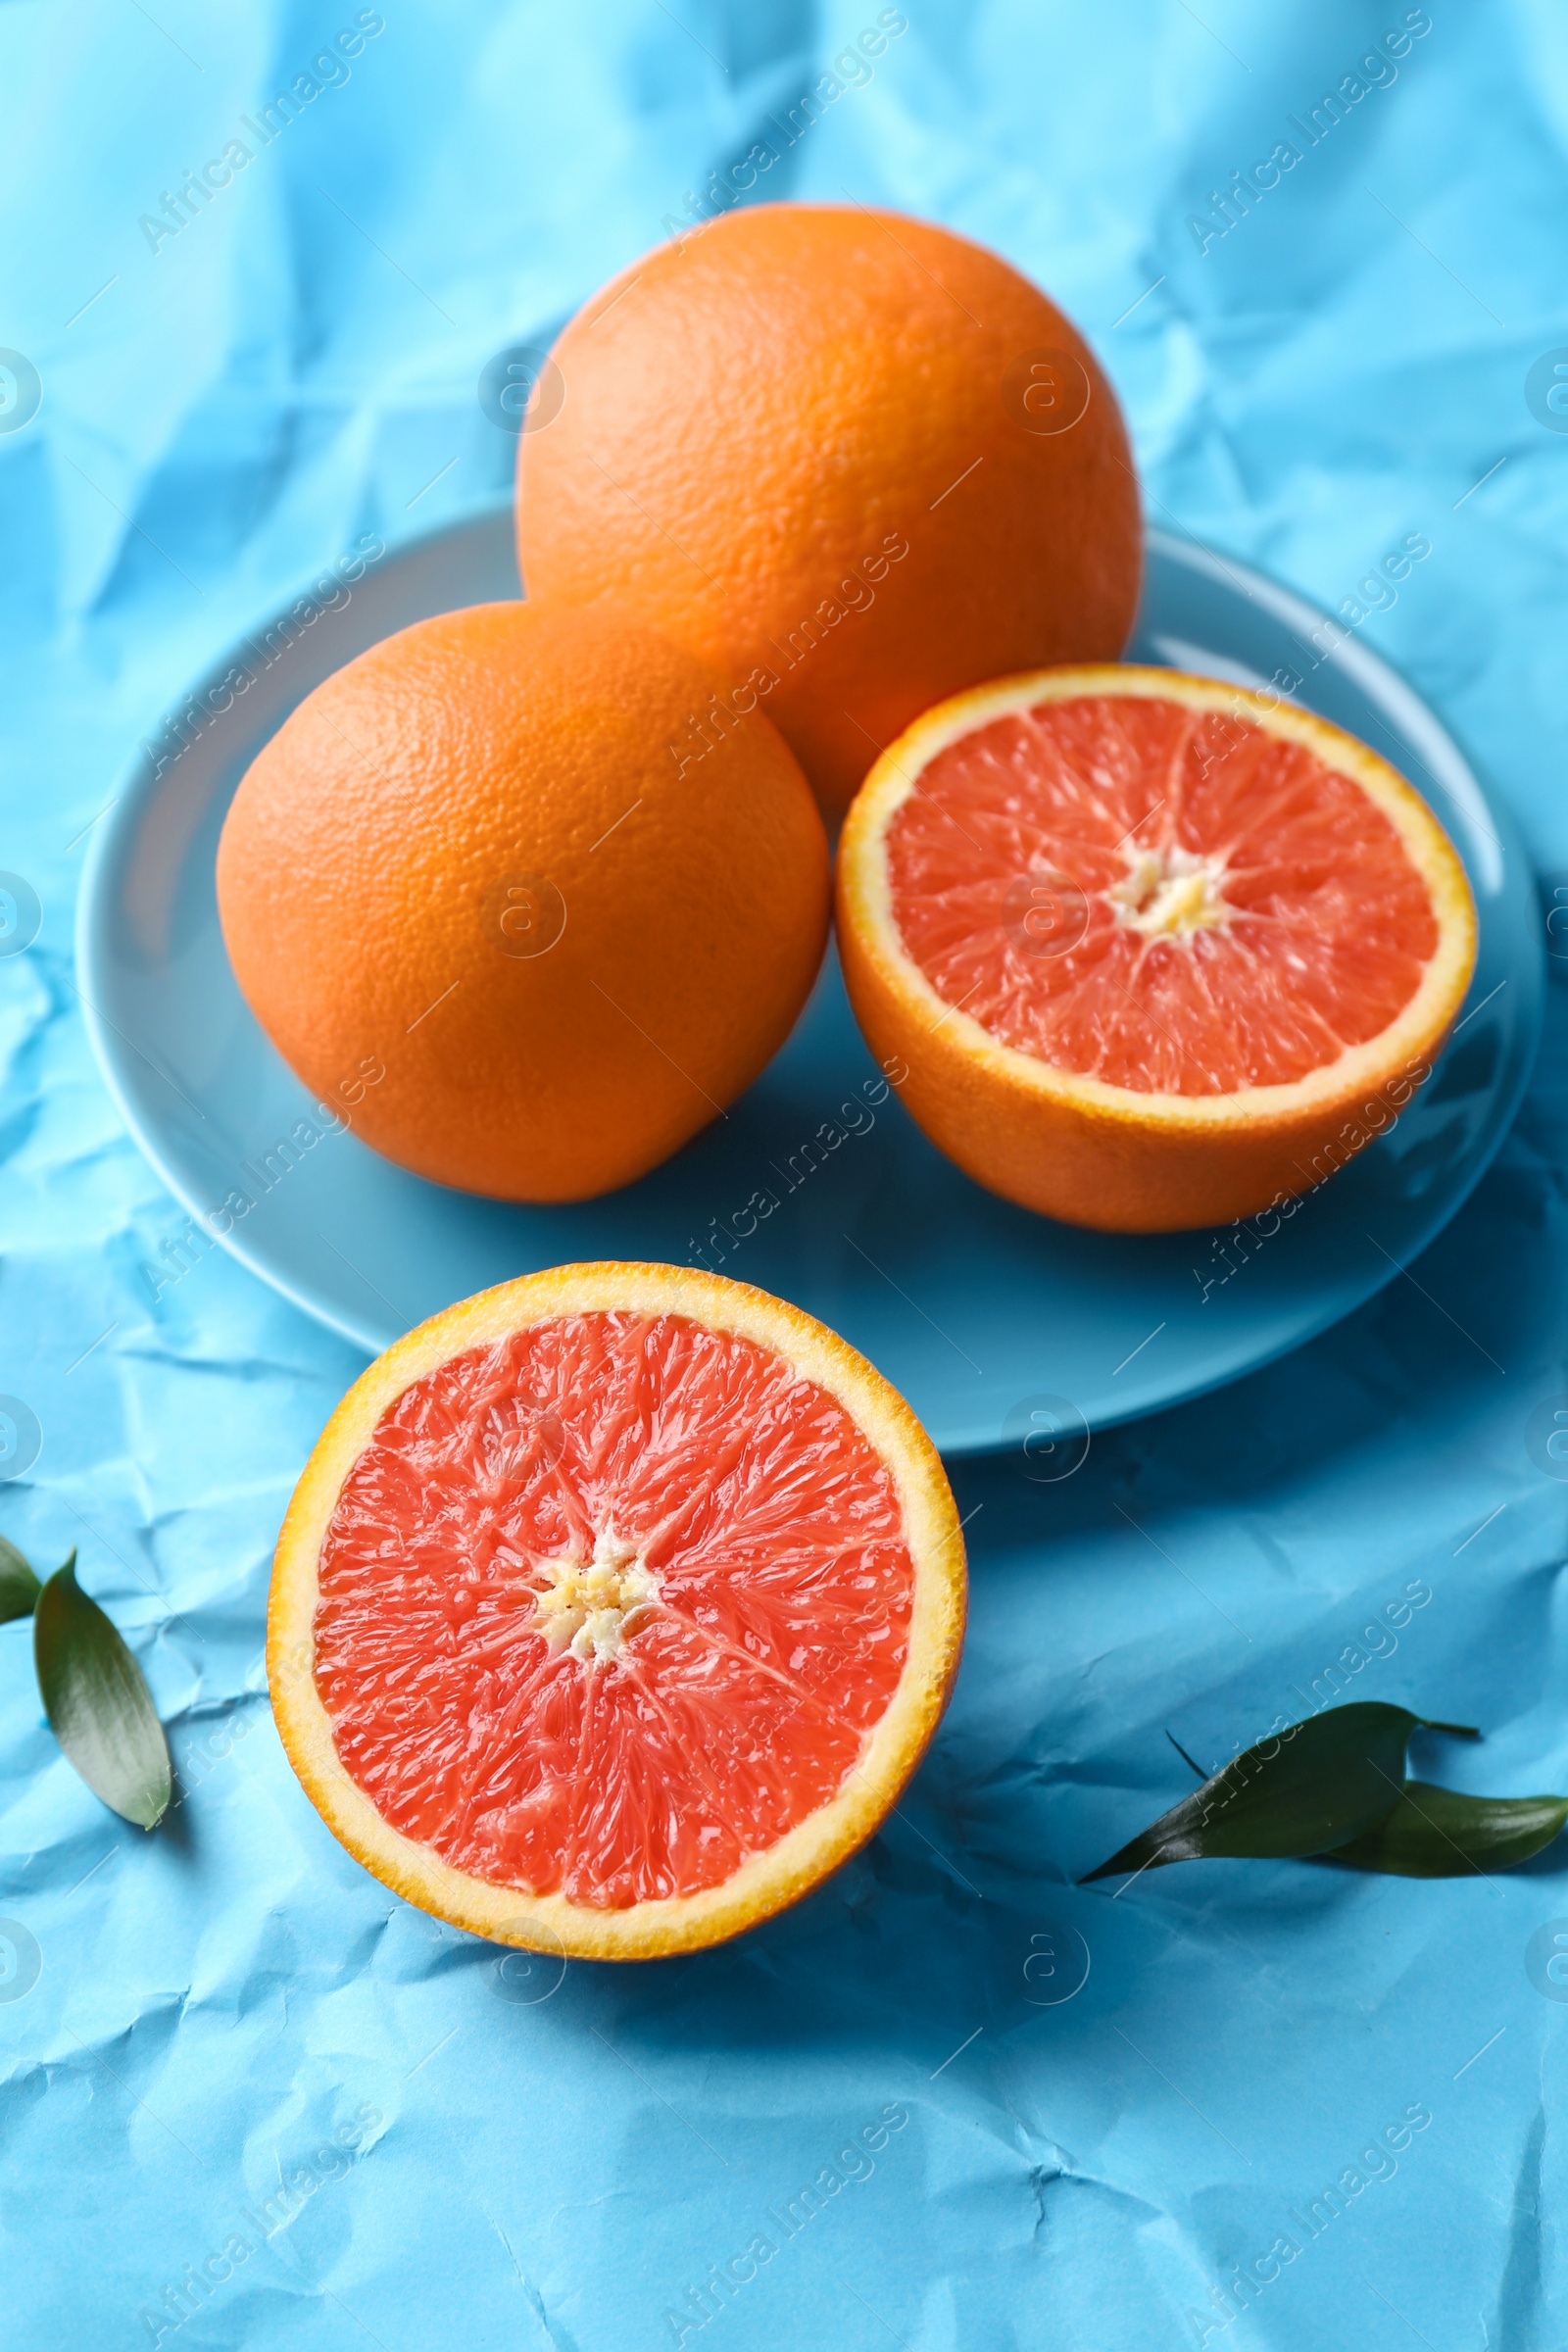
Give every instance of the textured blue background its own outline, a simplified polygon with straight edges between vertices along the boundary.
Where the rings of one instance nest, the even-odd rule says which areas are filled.
[[[667,1967],[529,1971],[394,1902],[337,1850],[297,1789],[270,1725],[260,1659],[269,1548],[294,1475],[358,1360],[216,1251],[155,1303],[140,1269],[182,1219],[120,1130],[87,1051],[71,974],[71,910],[86,835],[122,760],[183,681],[306,573],[375,530],[389,540],[496,494],[514,450],[474,397],[485,360],[553,326],[814,79],[874,8],[618,0],[591,9],[386,0],[384,31],[186,227],[153,251],[137,220],[302,70],[354,8],[23,0],[0,13],[7,230],[0,339],[38,370],[39,412],[0,437],[4,852],[44,904],[37,944],[0,966],[0,1385],[38,1415],[40,1458],[0,1494],[0,1524],[47,1568],[70,1546],[142,1654],[182,1773],[179,1809],[152,1840],[115,1822],[73,1777],[40,1720],[24,1626],[0,1630],[0,1913],[4,2301],[10,2341],[31,2346],[718,2347],[1270,2345],[1523,2352],[1563,2342],[1561,2008],[1526,1949],[1568,1906],[1561,1854],[1503,1880],[1404,1884],[1299,1866],[1207,1864],[1080,1890],[1071,1883],[1184,1787],[1164,1727],[1210,1763],[1286,1712],[1413,1579],[1431,1595],[1348,1688],[1485,1726],[1484,1745],[1425,1761],[1472,1788],[1568,1788],[1561,1578],[1568,1498],[1531,1420],[1568,1388],[1568,1018],[1555,989],[1533,1093],[1492,1174],[1438,1247],[1354,1321],[1236,1390],[1101,1440],[1070,1482],[1033,1486],[1008,1462],[958,1476],[973,1544],[973,1626],[954,1711],[899,1817],[817,1897],[736,1946]],[[1434,551],[1364,632],[1423,688],[1517,807],[1543,873],[1568,867],[1561,715],[1568,437],[1525,378],[1567,340],[1568,24],[1549,0],[1438,1],[1398,69],[1222,237],[1188,223],[1408,14],[1400,5],[911,0],[908,29],[790,153],[767,191],[906,206],[990,241],[1051,288],[1095,339],[1127,403],[1154,516],[1254,560],[1334,608],[1406,531]],[[1432,2119],[1315,2236],[1292,2219],[1409,2107]],[[1289,2232],[1302,2249],[1225,2326],[1210,2292]],[[1088,1984],[1053,2006],[1040,1958],[1069,1927],[1093,1954]],[[700,2318],[689,2292],[761,2233],[777,2250]],[[161,2297],[210,2257],[229,2273],[177,2328]],[[820,2177],[822,2206],[789,2234],[773,2215]],[[862,2159],[840,2152],[888,2110],[905,2122]]]

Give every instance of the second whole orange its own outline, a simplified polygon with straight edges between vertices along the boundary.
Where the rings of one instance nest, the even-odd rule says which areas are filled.
[[[641,258],[591,300],[560,338],[522,424],[518,473],[519,558],[530,595],[623,600],[717,669],[727,689],[760,696],[802,761],[830,822],[837,820],[881,749],[935,701],[1004,672],[1119,656],[1132,625],[1142,573],[1140,505],[1130,449],[1115,396],[1088,345],[1048,297],[1001,257],[938,225],[859,206],[764,204],[726,216]],[[703,750],[695,730],[673,756]]]
[[[799,764],[760,709],[717,733],[708,757],[678,776],[666,745],[712,702],[719,682],[693,657],[620,612],[495,603],[425,619],[373,647],[316,688],[262,752],[242,782],[224,825],[218,860],[219,906],[230,960],[252,1010],[297,1075],[381,1152],[421,1175],[477,1193],[543,1202],[586,1199],[640,1177],[720,1112],[758,1074],[790,1030],[820,965],[829,914],[828,851],[821,822]]]

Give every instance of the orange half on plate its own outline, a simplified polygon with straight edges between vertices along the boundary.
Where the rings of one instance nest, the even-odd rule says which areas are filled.
[[[604,1958],[657,1958],[720,1940],[799,1898],[873,1833],[920,1759],[945,1706],[958,1662],[966,1599],[962,1538],[942,1463],[911,1411],[866,1360],[813,1319],[757,1290],[693,1269],[591,1263],[530,1276],[461,1302],[413,1331],[367,1369],[329,1421],[299,1482],[277,1544],[269,1617],[269,1675],[279,1734],[302,1784],[334,1834],[368,1870],[409,1900],[475,1935],[549,1952]]]
[[[838,926],[847,990],[874,1052],[908,1062],[904,1102],[935,1143],[979,1182],[1021,1204],[1087,1227],[1155,1232],[1241,1217],[1315,1186],[1390,1123],[1423,1081],[1460,1006],[1475,963],[1476,913],[1460,858],[1426,803],[1389,763],[1350,735],[1279,697],[1171,670],[1098,664],[1004,679],[938,705],[881,755],[855,801],[839,849]]]

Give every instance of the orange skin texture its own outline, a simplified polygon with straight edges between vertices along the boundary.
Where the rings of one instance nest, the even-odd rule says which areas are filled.
[[[560,411],[519,440],[518,557],[529,591],[585,603],[604,595],[626,600],[736,686],[760,669],[774,678],[765,706],[802,761],[830,824],[840,818],[877,752],[933,702],[1003,672],[1118,656],[1132,628],[1141,582],[1142,523],[1131,453],[1116,399],[1085,341],[1043,293],[998,256],[942,227],[866,208],[785,204],[739,210],[637,262],[585,306],[556,344]],[[1047,350],[1066,355],[1082,373],[1029,386],[1028,363]],[[1068,430],[1039,431],[1053,394],[1088,403]]]
[[[760,708],[679,776],[667,747],[717,684],[698,661],[624,613],[498,602],[423,620],[373,647],[320,685],[292,714],[247,771],[225,821],[218,858],[219,906],[228,954],[250,1007],[291,1068],[373,1147],[416,1173],[470,1191],[535,1202],[579,1200],[627,1184],[665,1158],[752,1082],[784,1040],[815,978],[825,943],[830,890],[826,836],[800,766]],[[547,877],[546,923],[565,922],[544,954],[514,955],[500,922],[510,879]]]
[[[1390,1117],[1390,1105],[1377,1106],[1375,1089],[1264,1129],[1240,1125],[1232,1134],[1173,1136],[1079,1104],[1048,1102],[1005,1087],[942,1033],[921,1036],[872,950],[847,920],[838,932],[846,986],[863,1033],[876,1055],[903,1055],[910,1071],[899,1094],[910,1115],[945,1154],[984,1188],[1022,1206],[1074,1225],[1110,1232],[1151,1233],[1221,1226],[1289,1201],[1313,1183],[1312,1161],[1342,1138],[1332,1167],[1353,1155],[1347,1132],[1369,1102],[1380,1126]]]

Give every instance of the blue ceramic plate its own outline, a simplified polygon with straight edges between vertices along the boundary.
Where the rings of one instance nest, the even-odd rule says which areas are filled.
[[[1281,1222],[1265,1217],[1234,1232],[1121,1238],[1079,1232],[991,1199],[940,1156],[876,1080],[831,963],[789,1044],[732,1112],[635,1187],[576,1207],[531,1208],[471,1198],[404,1173],[342,1131],[315,1138],[310,1101],[246,1010],[227,963],[217,918],[213,865],[222,817],[246,765],[296,704],[328,673],[394,628],[458,605],[518,594],[509,512],[498,510],[405,546],[324,604],[320,589],[223,660],[191,692],[206,723],[131,766],[97,839],[80,897],[76,960],[94,1050],[133,1135],[174,1193],[243,1262],[315,1316],[375,1352],[415,1322],[481,1287],[557,1262],[601,1257],[709,1263],[798,1302],[849,1338],[904,1392],[942,1448],[958,1454],[1028,1443],[1043,1475],[1074,1467],[1091,1429],[1146,1413],[1237,1377],[1300,1343],[1366,1300],[1453,1216],[1498,1147],[1527,1079],[1539,1029],[1543,976],[1532,878],[1513,823],[1414,691],[1353,638],[1324,659],[1310,640],[1323,616],[1254,572],[1192,544],[1154,534],[1134,657],[1259,685],[1283,667],[1302,677],[1300,700],[1382,750],[1430,800],[1464,857],[1480,911],[1480,955],[1470,999],[1437,1074],[1393,1130]],[[762,1187],[782,1203],[752,1235],[713,1242]],[[234,694],[235,666],[254,681]]]

